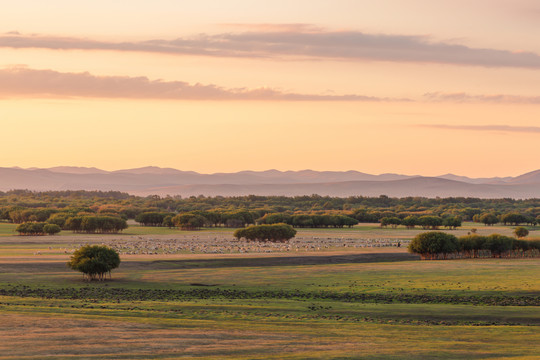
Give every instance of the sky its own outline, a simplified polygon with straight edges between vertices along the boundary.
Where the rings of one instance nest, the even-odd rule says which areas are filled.
[[[450,173],[474,177],[515,176],[540,168],[540,3],[535,0],[381,0],[377,1],[349,0],[201,0],[197,1],[153,0],[74,1],[66,0],[4,0],[0,17],[0,119],[3,135],[0,144],[0,167],[86,166],[110,170],[156,166],[209,173],[248,170],[355,170],[373,174],[394,173],[434,176]]]

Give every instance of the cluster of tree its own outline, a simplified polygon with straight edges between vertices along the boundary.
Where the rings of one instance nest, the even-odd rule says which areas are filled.
[[[397,226],[402,225],[410,229],[420,226],[424,229],[430,229],[435,230],[442,226],[443,226],[449,229],[455,229],[461,226],[462,222],[461,217],[457,216],[447,216],[443,218],[436,216],[420,216],[410,215],[402,219],[396,216],[390,217],[385,217],[380,220],[381,227],[391,226],[392,228],[396,228]]]
[[[10,221],[16,224],[20,224],[26,222],[43,222],[47,221],[50,216],[58,211],[54,209],[47,208],[31,209],[23,209],[20,208],[9,211],[8,216]]]
[[[128,226],[126,220],[118,217],[106,216],[76,216],[67,218],[65,222],[65,229],[74,231],[75,232],[98,233],[117,233],[127,228]]]
[[[357,220],[349,216],[330,214],[298,214],[276,213],[268,213],[255,221],[259,224],[271,224],[284,223],[295,227],[306,228],[325,228],[332,227],[336,228],[351,227],[359,223]]]
[[[422,259],[472,258],[489,257],[536,257],[540,256],[540,241],[521,240],[506,236],[494,234],[488,236],[472,235],[463,236],[459,238],[451,234],[440,232],[426,232],[417,235],[411,242],[408,248],[409,252],[415,253],[420,255]]]
[[[286,224],[282,223],[276,224],[270,224],[256,225],[241,229],[236,230],[233,235],[238,239],[244,238],[249,241],[260,241],[281,242],[285,242],[289,240],[295,236],[297,232],[291,225]]]
[[[135,220],[143,226],[166,226],[171,227],[172,223],[171,221],[175,214],[166,212],[144,212],[136,215]]]
[[[521,224],[527,224],[535,226],[540,223],[540,214],[535,217],[535,213],[522,214],[513,212],[500,214],[493,213],[489,212],[490,213],[483,213],[474,215],[472,221],[485,224],[486,226],[490,226],[494,225],[498,223],[502,223],[505,225],[509,224],[512,225],[517,226]]]
[[[46,235],[44,234],[53,235],[58,233],[62,230],[58,225],[41,222],[25,222],[17,226],[15,230],[21,235],[29,235],[33,236],[38,235]]]
[[[75,251],[67,264],[69,268],[83,273],[83,278],[90,280],[104,280],[107,272],[111,278],[111,271],[120,265],[120,258],[117,252],[110,247],[98,245],[86,245]]]

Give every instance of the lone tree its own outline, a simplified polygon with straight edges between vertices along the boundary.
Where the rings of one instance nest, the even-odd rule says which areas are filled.
[[[529,235],[529,231],[526,228],[522,227],[516,227],[513,232],[514,234],[517,238],[521,238],[525,237]]]
[[[75,251],[70,260],[67,264],[71,269],[79,271],[83,273],[83,278],[89,280],[87,281],[96,280],[103,281],[107,272],[111,278],[111,271],[119,266],[120,260],[118,253],[110,247],[97,245],[86,245]]]

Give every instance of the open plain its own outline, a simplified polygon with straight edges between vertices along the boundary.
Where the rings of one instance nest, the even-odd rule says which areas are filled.
[[[406,251],[406,243],[421,230],[387,229],[369,225],[333,230],[301,230],[289,244],[248,243],[234,240],[230,230],[215,229],[187,232],[172,229],[131,227],[122,235],[82,235],[63,232],[57,236],[17,236],[6,223],[0,225],[0,340],[0,359],[143,359],[147,358],[294,359],[360,358],[367,359],[539,359],[540,350],[540,262],[536,259],[500,259],[424,261]],[[68,269],[66,264],[73,249],[85,243],[110,245],[120,250],[122,262],[109,281],[85,283],[80,275]],[[479,228],[480,232],[511,233],[511,227]],[[462,235],[470,231],[470,223],[452,233]]]

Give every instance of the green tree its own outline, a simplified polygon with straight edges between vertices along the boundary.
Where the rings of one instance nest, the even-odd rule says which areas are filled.
[[[155,212],[144,212],[139,214],[135,217],[135,221],[139,222],[141,225],[146,226],[163,226],[163,222],[165,218],[166,217],[171,214]]]
[[[495,214],[491,213],[486,213],[482,215],[481,215],[479,219],[479,222],[483,223],[487,226],[492,226],[498,223],[499,221],[499,219]]]
[[[508,223],[517,226],[522,223],[526,223],[527,222],[527,218],[523,215],[516,213],[506,213],[508,214],[504,214],[501,218],[501,220],[505,225]]]
[[[529,231],[526,228],[522,227],[516,227],[513,232],[514,234],[517,238],[521,238],[525,237],[529,235]]]
[[[461,227],[462,223],[462,220],[460,216],[448,216],[450,217],[445,217],[443,220],[442,225],[449,229],[456,229],[457,227]]]
[[[402,223],[402,221],[398,217],[392,216],[394,217],[383,217],[381,220],[381,227],[386,227],[389,225],[393,228],[398,228],[396,227]]]
[[[173,216],[171,215],[167,215],[163,220],[163,221],[162,225],[167,227],[171,229],[171,228],[175,227],[175,225],[173,221]]]
[[[110,275],[112,270],[116,268],[120,265],[120,258],[117,252],[110,247],[98,245],[86,245],[75,251],[67,264],[69,268],[83,273],[83,278],[90,280],[104,280],[107,273]]]
[[[440,226],[443,224],[443,219],[437,216],[423,216],[418,219],[418,225],[422,226],[423,229],[431,229],[436,230]]]
[[[44,225],[43,230],[46,234],[50,235],[54,235],[60,233],[61,229],[61,227],[55,224],[50,224],[48,223]]]
[[[197,230],[204,226],[207,221],[203,216],[195,214],[189,213],[181,214],[175,216],[172,221],[176,226],[183,230]]]
[[[406,217],[401,221],[402,225],[406,226],[407,229],[414,229],[417,224],[418,226],[418,217],[413,215],[410,215]]]

